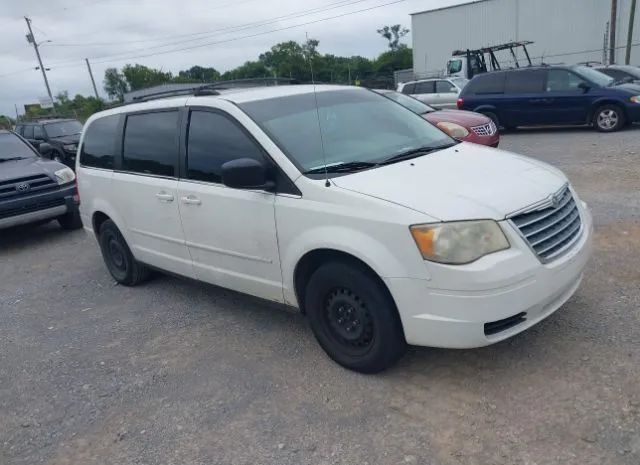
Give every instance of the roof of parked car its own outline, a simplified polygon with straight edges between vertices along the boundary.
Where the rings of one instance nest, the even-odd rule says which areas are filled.
[[[44,119],[36,121],[31,121],[21,122],[17,124],[19,125],[30,125],[45,124],[62,122],[73,121],[77,121],[77,120],[70,118],[53,118],[49,119]]]

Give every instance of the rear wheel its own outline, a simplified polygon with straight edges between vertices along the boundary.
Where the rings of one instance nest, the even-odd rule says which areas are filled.
[[[600,107],[594,113],[593,123],[597,130],[601,132],[613,132],[622,128],[625,124],[625,117],[621,108],[616,105],[607,104]]]
[[[484,111],[482,112],[480,112],[492,120],[498,129],[500,128],[500,123],[498,118],[496,114],[492,112]]]
[[[150,276],[150,272],[149,268],[135,260],[124,238],[115,224],[112,220],[107,220],[100,226],[99,239],[100,246],[105,263],[112,276],[118,283],[129,286],[134,286],[144,281]]]
[[[402,326],[394,303],[384,286],[377,277],[363,267],[343,262],[330,262],[317,269],[311,277],[307,286],[305,296],[305,304],[311,327],[320,345],[331,358],[344,367],[364,373],[373,373],[381,371],[392,365],[404,354],[406,347]]]

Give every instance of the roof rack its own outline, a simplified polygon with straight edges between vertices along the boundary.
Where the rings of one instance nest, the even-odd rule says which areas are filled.
[[[167,97],[184,95],[205,96],[215,96],[221,93],[217,91],[234,88],[248,88],[264,86],[291,85],[300,83],[297,80],[289,78],[248,78],[246,79],[228,80],[186,88],[160,91],[138,96],[132,98],[132,103],[138,103]]]

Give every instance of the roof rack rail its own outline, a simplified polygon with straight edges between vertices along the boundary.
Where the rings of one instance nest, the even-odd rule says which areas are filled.
[[[132,103],[138,103],[166,97],[187,95],[202,96],[210,96],[221,95],[217,90],[236,88],[247,88],[263,86],[291,85],[300,83],[296,80],[291,78],[249,78],[245,79],[240,79],[214,82],[214,83],[199,85],[193,87],[161,91],[150,93],[145,95],[137,96],[132,98]]]

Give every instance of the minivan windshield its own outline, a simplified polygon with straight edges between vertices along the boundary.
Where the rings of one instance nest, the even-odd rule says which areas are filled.
[[[605,87],[610,86],[614,84],[615,80],[609,76],[599,71],[589,67],[580,65],[572,68],[576,73],[588,80],[600,86]]]
[[[454,140],[413,112],[371,91],[356,88],[328,90],[324,88],[315,93],[311,92],[243,103],[239,105],[271,138],[290,159],[302,173],[314,171],[324,166],[344,166],[356,171],[384,162],[403,154],[412,153],[416,156],[455,144]]]
[[[66,121],[62,122],[58,122],[46,124],[46,131],[48,136],[52,138],[62,137],[67,136],[79,134],[82,132],[82,124],[77,121]]]
[[[11,133],[0,133],[0,164],[4,161],[17,160],[28,158],[36,158],[37,156],[35,152],[23,141],[17,136]]]

